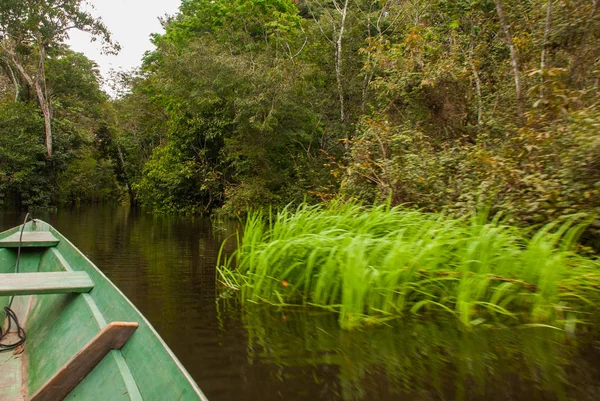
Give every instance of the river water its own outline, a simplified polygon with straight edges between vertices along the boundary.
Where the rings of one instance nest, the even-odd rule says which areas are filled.
[[[330,400],[358,401],[365,400],[600,400],[600,346],[597,342],[568,337],[558,330],[539,328],[524,328],[517,330],[480,329],[473,332],[462,332],[452,321],[414,321],[351,332],[340,330],[334,315],[314,311],[286,310],[249,305],[241,306],[234,295],[217,291],[215,269],[221,242],[228,237],[225,253],[231,253],[235,247],[233,236],[239,227],[236,223],[212,223],[209,219],[156,216],[132,209],[97,206],[38,213],[34,216],[50,223],[68,238],[102,270],[146,316],[178,357],[211,401]],[[0,232],[18,224],[24,215],[3,211],[0,215]]]

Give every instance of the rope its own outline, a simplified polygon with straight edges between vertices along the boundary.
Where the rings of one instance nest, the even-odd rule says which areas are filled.
[[[26,334],[24,329],[20,325],[17,317],[15,313],[9,307],[5,307],[4,310],[8,319],[8,327],[5,333],[0,326],[0,353],[10,351],[15,349],[26,342]],[[12,326],[13,321],[17,329],[17,334],[19,338],[17,342],[10,344],[3,344],[2,342],[9,333]]]
[[[26,334],[24,329],[20,325],[17,316],[11,308],[14,296],[11,296],[8,305],[4,309],[8,322],[7,330],[4,333],[0,324],[0,353],[16,349],[16,348],[25,343],[26,339]],[[17,259],[15,267],[15,273],[19,273],[21,251],[23,235],[26,224],[31,215],[27,212],[21,229],[17,254]],[[10,332],[12,325],[13,321],[17,329],[17,334],[20,340],[11,344],[3,344],[2,342]]]

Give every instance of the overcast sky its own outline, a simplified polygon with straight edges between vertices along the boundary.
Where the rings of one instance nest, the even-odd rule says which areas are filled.
[[[90,36],[81,32],[72,30],[68,43],[74,51],[82,52],[89,58],[97,62],[104,77],[108,79],[108,72],[112,69],[130,69],[140,65],[141,59],[145,51],[153,49],[150,39],[150,34],[154,33],[163,32],[161,25],[158,19],[166,14],[172,15],[176,13],[182,0],[86,0],[95,8],[90,10],[94,16],[101,17],[116,41],[120,43],[122,50],[117,56],[109,56],[101,54],[101,45],[97,42],[90,43]]]

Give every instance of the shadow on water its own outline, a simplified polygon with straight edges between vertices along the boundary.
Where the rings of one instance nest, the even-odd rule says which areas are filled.
[[[593,400],[600,399],[600,353],[592,343],[585,344],[566,338],[563,333],[550,329],[486,330],[464,333],[448,322],[417,323],[350,332],[340,330],[334,315],[309,311],[282,311],[250,305],[243,307],[231,300],[216,302],[215,267],[221,242],[239,228],[237,224],[222,224],[216,227],[207,219],[149,215],[138,210],[96,206],[34,215],[55,226],[100,268],[147,317],[198,383],[211,401],[232,400],[347,400]],[[19,224],[24,215],[3,211],[0,215],[0,231]],[[228,242],[227,252],[233,252],[234,240]]]

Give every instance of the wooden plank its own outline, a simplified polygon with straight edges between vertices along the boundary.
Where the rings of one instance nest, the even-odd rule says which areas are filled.
[[[101,394],[101,399],[125,401],[130,399],[139,401],[130,390],[137,386],[142,399],[149,401],[153,400],[208,401],[195,382],[147,320],[123,294],[66,238],[38,219],[37,229],[48,228],[60,241],[58,245],[42,253],[38,271],[53,271],[66,270],[65,264],[79,271],[86,271],[95,283],[94,290],[89,293],[104,321],[134,321],[139,323],[138,329],[122,350],[110,353],[122,355],[134,381],[131,385],[124,373],[115,376],[116,365],[111,358],[106,358],[68,395],[66,399],[96,399],[95,395]],[[28,368],[28,385],[29,395],[34,393],[98,332],[96,322],[85,301],[86,296],[69,297],[51,296],[35,297],[39,300],[34,306],[28,320],[28,343],[26,349]],[[56,251],[61,254],[61,258],[56,257]]]
[[[111,351],[108,357],[112,357],[123,380],[130,401],[143,401],[142,397],[128,365],[120,351]],[[107,322],[96,304],[91,294],[83,294],[79,297],[85,301],[92,315],[101,329],[107,326]],[[70,265],[64,257],[60,253],[57,247],[49,249],[48,256],[53,255],[63,268],[67,271],[73,271]],[[82,387],[80,382],[78,389],[79,391]],[[113,382],[113,389],[117,387]],[[103,394],[107,393],[105,389],[103,389]],[[89,375],[86,379],[90,379]],[[75,394],[71,393],[72,397]]]
[[[23,385],[23,371],[24,355],[21,349],[0,353],[0,401],[26,401]],[[8,333],[2,342],[9,344],[17,342],[19,339],[16,333]]]
[[[87,272],[56,272],[34,273],[14,273],[0,274],[0,296],[44,294],[88,293],[94,288],[94,283]]]
[[[59,239],[57,238],[51,233],[47,231],[27,231],[23,232],[22,242],[20,240],[21,236],[21,232],[19,231],[5,238],[0,240],[0,248],[17,248],[21,242],[21,248],[40,247],[54,247],[59,243]]]
[[[111,350],[120,350],[138,327],[138,323],[132,322],[114,322],[109,324],[94,338],[75,355],[52,377],[30,398],[30,401],[52,401],[63,400],[102,360]]]

